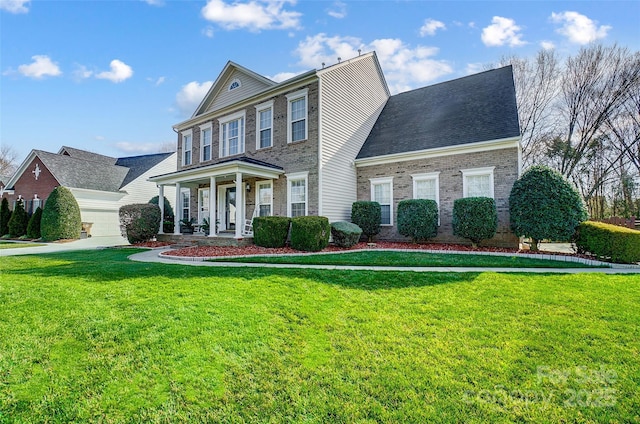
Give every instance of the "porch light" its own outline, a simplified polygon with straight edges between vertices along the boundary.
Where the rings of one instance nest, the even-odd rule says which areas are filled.
[[[250,184],[248,182],[246,185],[246,191],[249,192],[251,187],[250,188]]]

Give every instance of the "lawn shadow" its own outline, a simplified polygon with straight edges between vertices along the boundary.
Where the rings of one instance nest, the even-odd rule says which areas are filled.
[[[432,273],[410,272],[335,270],[269,268],[251,267],[244,268],[232,267],[204,267],[181,264],[161,264],[130,261],[127,257],[140,251],[139,249],[106,249],[101,250],[66,252],[39,255],[37,264],[31,262],[23,267],[15,266],[2,270],[3,275],[28,275],[46,278],[52,276],[84,279],[91,282],[104,283],[118,282],[128,278],[141,278],[166,282],[167,279],[178,284],[186,278],[240,278],[247,281],[282,277],[313,281],[326,284],[361,290],[377,290],[407,288],[473,281],[480,273],[460,273],[436,272]],[[19,257],[14,257],[17,261],[26,260],[33,255],[26,255]]]

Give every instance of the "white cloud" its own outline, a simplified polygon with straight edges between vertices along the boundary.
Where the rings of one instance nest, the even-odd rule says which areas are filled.
[[[198,83],[197,81],[192,81],[182,87],[176,96],[176,104],[181,114],[191,116],[209,90],[213,83],[212,81],[206,81],[202,83]]]
[[[62,72],[57,64],[51,61],[49,57],[45,55],[36,55],[32,56],[33,62],[30,64],[23,64],[18,67],[18,72],[27,77],[39,79],[49,76],[58,76],[62,74]]]
[[[540,42],[540,46],[545,50],[551,50],[555,48],[555,44],[553,42],[545,40],[544,40]]]
[[[96,74],[95,77],[99,79],[105,79],[115,83],[119,83],[124,81],[129,78],[133,76],[133,71],[131,67],[118,59],[115,59],[110,62],[110,71],[104,71]]]
[[[237,2],[229,4],[222,0],[209,0],[202,10],[202,14],[204,18],[219,25],[227,30],[242,29],[246,29],[257,32],[261,30],[276,29],[295,29],[300,27],[300,21],[301,13],[287,10],[283,10],[286,3],[295,4],[292,0],[275,1],[253,0],[247,3],[241,3]]]
[[[145,154],[156,153],[161,151],[163,147],[163,143],[157,143],[145,142],[147,143],[134,142],[122,141],[114,144],[114,147],[119,150],[128,154]]]
[[[365,52],[375,50],[384,72],[387,83],[391,91],[395,93],[419,87],[453,71],[452,67],[445,61],[432,58],[438,53],[438,49],[434,47],[418,46],[413,48],[398,39],[381,39],[375,40],[368,44],[364,44],[360,39],[352,37],[329,37],[321,33],[314,36],[310,36],[300,43],[295,53],[300,57],[299,65],[307,68],[320,68],[323,62],[328,66],[335,64],[339,56],[343,61],[358,56],[358,48]]]
[[[201,32],[202,34],[203,35],[208,38],[213,38],[214,34],[214,30],[212,26],[208,26],[205,28],[203,28]]]
[[[278,82],[278,83],[289,79],[294,77],[300,73],[290,72],[282,72],[270,77],[266,77],[273,81]]]
[[[475,62],[477,63],[468,63],[465,69],[465,73],[468,75],[475,74],[483,71],[484,69],[484,65],[483,63],[479,63]]]
[[[159,6],[164,6],[165,3],[164,0],[141,0],[150,5],[161,7]]]
[[[328,10],[328,14],[332,17],[338,19],[342,19],[346,17],[347,15],[347,4],[341,1],[336,1],[332,6],[332,8]]]
[[[157,87],[164,83],[166,79],[164,76],[162,76],[156,79],[148,77],[147,80]]]
[[[10,13],[18,14],[21,13],[28,13],[29,11],[28,7],[30,3],[30,0],[0,0],[0,10],[4,10]]]
[[[439,29],[446,29],[446,25],[443,22],[429,18],[430,19],[426,19],[424,25],[420,29],[420,35],[423,37],[427,35],[431,35],[431,36],[435,35],[436,31]]]
[[[562,24],[561,28],[556,31],[568,38],[570,42],[583,45],[599,39],[605,38],[608,31],[613,27],[605,25],[598,26],[596,21],[591,20],[586,16],[574,11],[567,11],[559,13],[552,13],[550,20],[555,23]]]
[[[73,76],[75,80],[81,80],[89,78],[93,75],[93,71],[89,70],[86,66],[82,65],[77,65],[76,69],[73,72]]]
[[[492,24],[484,28],[483,27],[481,38],[484,44],[488,46],[501,46],[507,44],[512,47],[519,46],[526,44],[521,38],[523,36],[520,33],[521,28],[517,25],[513,19],[506,18],[498,16],[494,16],[492,20]]]

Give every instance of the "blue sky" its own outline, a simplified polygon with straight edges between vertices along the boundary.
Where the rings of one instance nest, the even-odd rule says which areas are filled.
[[[117,157],[149,153],[177,140],[171,126],[189,117],[229,59],[277,82],[299,73],[357,55],[357,51],[376,50],[392,94],[481,71],[485,64],[497,62],[504,55],[533,56],[540,48],[554,48],[563,55],[571,54],[590,42],[617,43],[635,51],[640,50],[640,1],[496,1],[437,2],[433,1],[208,1],[146,0],[110,1],[0,0],[0,143],[14,146],[21,161],[33,148],[56,152],[63,144]]]

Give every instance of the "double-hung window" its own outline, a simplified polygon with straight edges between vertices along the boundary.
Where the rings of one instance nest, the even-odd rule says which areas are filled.
[[[181,214],[182,219],[186,220],[190,220],[190,189],[186,188],[187,189],[181,189],[181,203],[182,216]]]
[[[308,93],[308,89],[304,89],[287,95],[288,105],[288,124],[287,139],[289,143],[306,140],[308,136],[308,118],[307,113]]]
[[[272,216],[272,199],[273,195],[272,182],[270,181],[257,181],[256,184],[256,198],[257,216]]]
[[[200,136],[201,148],[201,159],[200,157],[201,162],[208,161],[212,159],[212,127],[211,123],[205,125],[200,127],[201,132]]]
[[[273,101],[256,106],[256,115],[257,113],[256,122],[257,127],[256,130],[257,137],[256,144],[256,148],[259,149],[270,147],[273,145]]]
[[[377,202],[381,205],[381,225],[393,225],[393,177],[388,177],[386,178],[380,178],[370,179],[371,185],[371,200]]]
[[[461,170],[463,177],[463,197],[485,197],[494,198],[494,167],[487,167],[483,168],[478,168]]]
[[[244,153],[245,149],[244,142],[244,128],[245,116],[244,111],[239,113],[220,119],[220,157],[226,157]]]
[[[286,176],[288,184],[288,217],[306,216],[308,213],[308,172],[301,172],[303,173],[287,174]]]
[[[431,173],[417,174],[412,175],[413,185],[413,199],[427,199],[435,201],[439,209],[439,172],[435,172]]]
[[[193,131],[189,130],[182,133],[182,165],[187,166],[192,164],[192,132]]]

